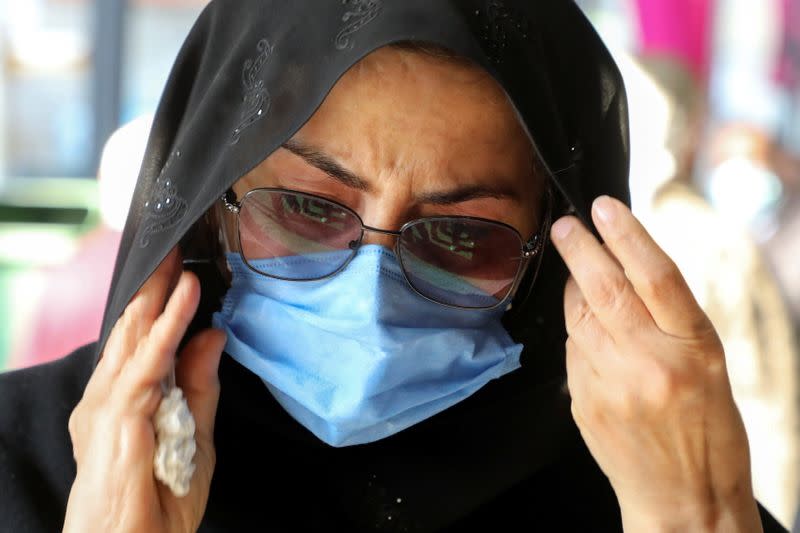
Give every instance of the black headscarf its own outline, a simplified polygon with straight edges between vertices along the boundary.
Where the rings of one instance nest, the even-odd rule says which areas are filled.
[[[212,0],[190,33],[176,61],[158,109],[118,256],[97,353],[132,296],[172,248],[181,242],[185,257],[193,255],[193,243],[215,237],[202,234],[203,216],[232,184],[276,150],[308,120],[340,77],[361,58],[386,44],[411,41],[437,44],[473,61],[491,74],[506,91],[556,188],[562,209],[572,209],[588,223],[591,200],[603,193],[628,201],[628,140],[626,98],[620,74],[601,40],[571,0]],[[375,444],[335,450],[325,447],[280,410],[254,375],[223,359],[221,396],[216,436],[218,459],[207,519],[235,528],[237,518],[224,510],[235,508],[231,487],[249,464],[241,458],[267,447],[281,462],[262,474],[280,487],[275,497],[332,503],[335,512],[356,513],[343,522],[368,526],[379,515],[406,530],[436,528],[450,523],[531,476],[577,438],[564,388],[562,293],[566,270],[552,249],[548,249],[535,288],[523,286],[512,310],[503,319],[512,336],[525,345],[522,369],[490,384],[469,399],[427,421]],[[206,325],[222,291],[213,270],[199,269],[205,302],[197,318]],[[416,496],[403,502],[403,520],[391,494]],[[288,513],[285,503],[271,515],[274,524],[281,523],[277,511]],[[304,486],[297,478],[314,479]],[[347,502],[335,507],[337,497]]]
[[[159,105],[121,243],[99,343],[102,348],[112,327],[134,294],[170,250],[191,232],[197,221],[228,188],[294,134],[316,110],[337,80],[357,61],[379,47],[398,41],[423,41],[440,45],[472,60],[493,75],[508,94],[544,163],[567,202],[586,220],[590,201],[602,193],[628,200],[628,139],[626,98],[620,74],[597,34],[571,0],[213,0],[200,16],[180,52]],[[530,320],[526,313],[517,312],[520,321]]]

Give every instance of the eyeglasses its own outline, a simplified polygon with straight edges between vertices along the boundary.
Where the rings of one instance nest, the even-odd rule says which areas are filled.
[[[367,231],[397,238],[394,251],[406,279],[412,288],[424,298],[449,307],[472,309],[491,309],[499,306],[515,292],[531,259],[541,253],[549,226],[549,211],[538,233],[525,242],[516,229],[501,222],[466,216],[445,216],[424,218],[407,222],[397,232],[366,226],[357,213],[345,206],[320,196],[285,189],[259,188],[249,191],[238,203],[231,189],[222,198],[226,208],[237,216],[237,232],[239,251],[249,269],[266,276],[283,280],[306,281],[325,279],[344,269],[357,253]]]

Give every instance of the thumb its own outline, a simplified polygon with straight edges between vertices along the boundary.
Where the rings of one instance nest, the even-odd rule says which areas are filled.
[[[207,329],[194,336],[183,349],[176,366],[176,383],[182,390],[195,420],[197,441],[213,442],[214,424],[220,390],[218,374],[218,369],[222,351],[226,341],[226,336],[223,331],[216,329]]]

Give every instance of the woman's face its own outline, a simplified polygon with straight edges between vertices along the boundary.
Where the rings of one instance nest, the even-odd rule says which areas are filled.
[[[308,123],[289,141],[233,186],[238,199],[258,187],[276,187],[312,193],[340,202],[358,213],[367,226],[396,231],[408,220],[437,215],[467,215],[500,221],[515,227],[525,240],[536,232],[540,216],[539,207],[543,178],[534,175],[534,151],[501,87],[486,72],[469,64],[390,47],[376,51],[357,64],[340,80]],[[368,232],[364,242],[393,246],[392,237]]]

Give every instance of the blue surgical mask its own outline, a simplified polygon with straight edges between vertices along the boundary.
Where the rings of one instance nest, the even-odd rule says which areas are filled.
[[[261,378],[271,393],[289,414],[321,440],[336,447],[367,443],[383,439],[430,417],[470,396],[490,381],[518,368],[522,345],[514,343],[499,321],[503,310],[455,310],[427,300],[415,293],[405,280],[394,253],[376,245],[364,245],[342,272],[324,280],[299,282],[269,278],[251,270],[237,253],[227,254],[233,280],[220,312],[214,315],[214,325],[228,334],[226,352]],[[314,257],[297,257],[296,269],[313,268]]]

